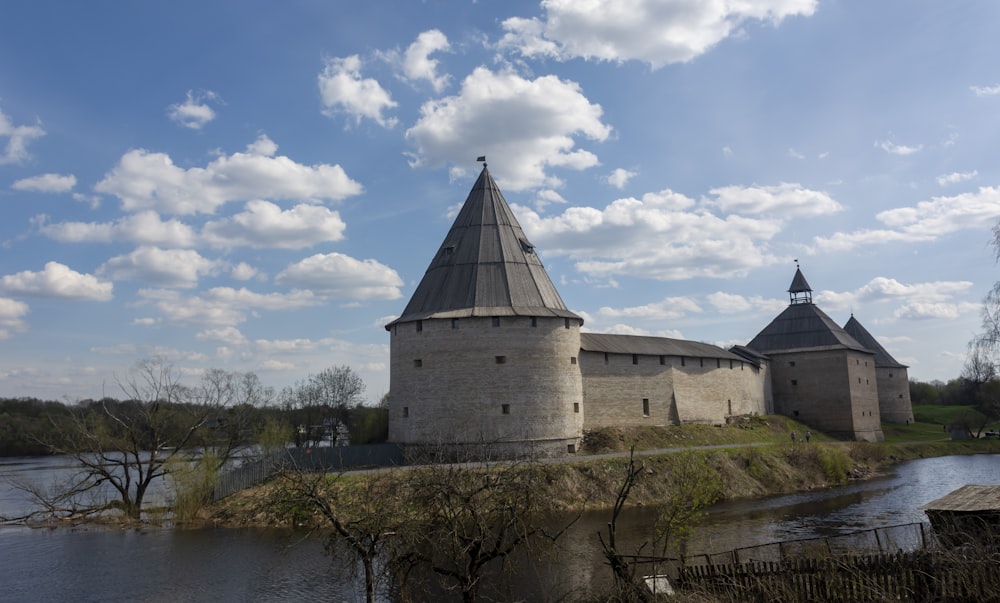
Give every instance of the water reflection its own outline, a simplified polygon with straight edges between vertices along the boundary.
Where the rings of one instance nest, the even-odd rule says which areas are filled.
[[[94,530],[7,528],[0,529],[0,566],[5,570],[0,600],[25,601],[98,600],[102,601],[303,600],[363,601],[363,589],[348,562],[324,556],[322,542],[291,531],[230,529],[114,531]],[[1000,454],[923,459],[898,465],[891,475],[832,489],[715,505],[693,535],[688,552],[712,553],[781,540],[835,535],[860,529],[925,521],[920,506],[966,483],[1000,484]],[[580,593],[606,586],[610,579],[596,534],[604,530],[610,514],[606,510],[585,513],[560,543],[559,550],[522,558],[495,577],[497,599],[555,600],[568,593]],[[617,532],[622,551],[637,551],[643,542],[651,542],[655,508],[626,509]],[[30,474],[32,470],[61,470],[50,460],[6,460],[4,468]],[[6,488],[0,488],[0,509],[6,510],[13,496]]]

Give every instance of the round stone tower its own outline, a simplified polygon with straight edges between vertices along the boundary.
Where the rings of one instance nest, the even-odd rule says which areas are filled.
[[[567,309],[485,165],[456,219],[401,316],[385,327],[390,333],[389,441],[415,447],[469,447],[473,454],[562,454],[575,452],[582,434],[583,416],[582,380],[578,360],[582,319]]]

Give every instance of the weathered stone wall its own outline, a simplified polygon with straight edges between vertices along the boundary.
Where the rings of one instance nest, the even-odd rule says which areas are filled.
[[[818,429],[839,437],[872,441],[883,439],[881,430],[875,369],[873,355],[841,348],[822,350],[807,350],[795,352],[770,354],[775,412],[789,416]]]
[[[683,423],[724,423],[728,415],[766,414],[768,410],[766,391],[767,369],[758,369],[746,361],[709,358],[683,358],[672,356],[637,355],[596,352],[581,352],[580,363],[583,379],[584,411],[584,429],[592,429],[605,426],[668,425]]]
[[[569,445],[575,447],[583,432],[582,384],[578,356],[580,351],[579,320],[545,317],[476,317],[456,319],[431,319],[394,325],[390,337],[390,361],[389,440],[396,443],[433,445],[457,443],[538,442],[550,450],[566,452]]]
[[[883,367],[876,369],[877,386],[881,421],[893,423],[907,423],[914,422],[909,387],[907,368],[889,368]]]

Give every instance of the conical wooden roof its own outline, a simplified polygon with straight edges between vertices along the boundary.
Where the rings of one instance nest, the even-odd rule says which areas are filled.
[[[471,316],[555,316],[582,319],[568,310],[494,180],[485,165],[449,231],[401,316],[390,324],[432,318],[455,318]]]
[[[907,368],[907,366],[900,363],[892,357],[878,341],[865,328],[852,314],[849,320],[844,326],[844,330],[860,343],[875,353],[875,366],[878,368]]]

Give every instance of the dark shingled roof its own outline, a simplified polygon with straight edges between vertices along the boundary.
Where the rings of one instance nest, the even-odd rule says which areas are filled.
[[[568,310],[494,180],[485,165],[452,226],[401,316],[386,326],[387,330],[395,323],[432,318],[456,318],[474,316],[546,316],[569,317],[582,321],[579,316]]]
[[[844,326],[844,330],[860,343],[875,353],[875,366],[878,368],[907,368],[907,366],[900,363],[892,357],[866,329],[861,324],[852,314],[849,320]]]
[[[754,338],[746,346],[760,353],[769,354],[777,352],[796,351],[812,348],[843,348],[874,353],[857,341],[814,304],[810,303],[794,303],[789,306]]]
[[[811,292],[812,290],[801,271],[798,267],[788,290],[789,293],[796,293]]]
[[[745,358],[710,344],[690,341],[658,337],[613,334],[581,333],[581,349],[585,351],[630,354],[715,358],[737,360],[745,360]]]

